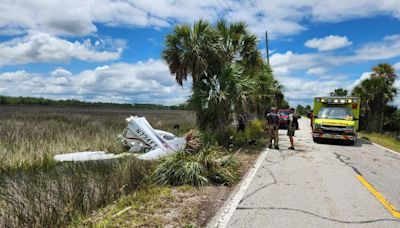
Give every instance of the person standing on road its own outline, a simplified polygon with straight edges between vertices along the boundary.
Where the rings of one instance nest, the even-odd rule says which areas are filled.
[[[298,114],[296,113],[294,108],[291,108],[290,110],[289,119],[288,130],[287,134],[289,137],[291,145],[288,149],[292,150],[296,149],[294,147],[294,140],[293,138],[295,134],[297,120],[298,118]]]
[[[278,115],[277,110],[275,107],[271,107],[271,112],[267,114],[267,118],[266,127],[268,136],[267,139],[268,146],[271,150],[272,146],[272,139],[274,139],[274,148],[279,150],[279,137],[278,133],[279,127],[279,113]]]
[[[309,118],[310,116],[310,122],[311,130],[313,130],[313,123],[314,117],[313,110],[311,110],[310,113]]]

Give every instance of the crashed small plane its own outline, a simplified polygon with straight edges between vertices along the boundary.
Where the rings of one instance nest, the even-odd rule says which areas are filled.
[[[129,153],[117,154],[107,153],[103,151],[88,151],[56,155],[54,159],[58,161],[77,161],[100,160],[118,158],[132,154],[143,160],[154,160],[173,153],[179,150],[183,150],[186,145],[186,140],[184,137],[180,138],[169,132],[153,129],[149,122],[144,117],[132,116],[126,118],[127,124],[127,128],[118,136],[117,140],[123,145],[129,148]]]

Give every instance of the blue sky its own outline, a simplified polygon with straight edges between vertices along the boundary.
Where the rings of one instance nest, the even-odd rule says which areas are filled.
[[[177,85],[160,57],[165,35],[169,33],[177,23],[192,23],[201,18],[214,22],[221,18],[231,21],[244,20],[260,40],[259,47],[265,56],[265,29],[269,34],[270,62],[276,77],[284,87],[284,92],[291,105],[310,104],[313,97],[327,95],[335,88],[342,87],[350,90],[361,80],[367,78],[372,66],[384,62],[392,64],[396,70],[400,70],[400,0],[367,0],[361,1],[331,0],[322,1],[316,0],[285,0],[275,1],[247,0],[205,0],[201,1],[167,0],[150,1],[142,0],[120,1],[102,0],[72,1],[43,0],[39,1],[17,0],[4,0],[0,5],[0,94],[14,96],[30,96],[63,99],[71,98],[92,101],[176,104],[184,102],[190,93],[190,80],[181,87]],[[398,96],[394,103],[400,105]]]

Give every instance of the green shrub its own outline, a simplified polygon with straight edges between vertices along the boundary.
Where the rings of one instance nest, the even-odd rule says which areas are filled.
[[[244,133],[248,140],[249,139],[258,139],[262,137],[263,137],[264,133],[265,126],[265,122],[261,120],[257,120],[257,119],[251,121],[246,128]]]
[[[161,185],[186,185],[203,186],[210,183],[230,184],[237,180],[237,164],[232,154],[224,157],[225,154],[221,147],[214,147],[205,147],[196,153],[192,153],[185,151],[179,151],[162,159],[157,165],[153,173],[154,182]]]
[[[233,126],[229,126],[224,129],[217,129],[211,132],[202,132],[201,136],[202,140],[205,144],[212,145],[219,145],[224,147],[229,148],[233,146],[238,147],[246,146],[251,141],[259,141],[264,139],[266,135],[265,130],[265,122],[261,120],[256,119],[249,122],[243,132],[238,132]]]

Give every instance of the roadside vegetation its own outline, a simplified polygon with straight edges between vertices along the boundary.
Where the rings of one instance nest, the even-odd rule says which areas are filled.
[[[400,153],[400,141],[397,139],[392,135],[375,133],[361,132],[360,133],[360,137],[367,140],[385,147]]]
[[[390,64],[382,63],[372,68],[372,72],[370,77],[360,82],[360,84],[355,87],[352,92],[352,95],[357,96],[361,98],[361,112],[366,116],[365,127],[365,131],[372,132],[381,133],[385,124],[385,113],[386,108],[390,102],[394,99],[397,93],[397,89],[394,84],[397,77],[394,73],[395,71],[393,67]],[[387,113],[386,117],[388,117]]]

